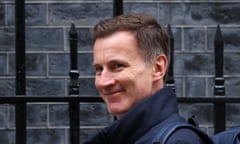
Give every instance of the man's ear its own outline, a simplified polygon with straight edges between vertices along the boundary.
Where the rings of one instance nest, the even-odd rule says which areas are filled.
[[[153,78],[154,82],[156,80],[163,79],[166,74],[167,69],[168,65],[168,61],[166,55],[158,55],[155,59],[153,63]]]

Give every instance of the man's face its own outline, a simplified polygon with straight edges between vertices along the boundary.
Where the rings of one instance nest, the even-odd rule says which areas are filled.
[[[143,99],[148,96],[152,94],[153,76],[152,72],[153,70],[151,64],[146,64],[143,57],[140,53],[138,47],[135,37],[129,32],[125,31],[115,32],[114,34],[104,38],[100,38],[96,40],[94,45],[93,52],[94,61],[93,64],[96,71],[96,75],[95,84],[101,96],[105,102],[110,113],[118,118],[120,117],[136,104]]]

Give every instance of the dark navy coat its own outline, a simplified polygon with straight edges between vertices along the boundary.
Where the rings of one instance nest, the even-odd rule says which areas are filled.
[[[154,137],[158,131],[162,126],[161,124],[168,122],[176,121],[185,122],[185,120],[179,116],[177,104],[177,100],[175,95],[171,88],[165,87],[154,94],[145,99],[131,109],[121,118],[108,127],[105,128],[98,133],[93,137],[83,144],[151,144]],[[203,144],[200,139],[195,133],[190,130],[186,129],[180,129],[175,132],[169,139],[166,144]]]

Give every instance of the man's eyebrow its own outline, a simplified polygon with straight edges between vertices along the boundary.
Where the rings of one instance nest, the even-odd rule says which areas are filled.
[[[108,62],[109,63],[114,63],[119,62],[124,63],[124,60],[122,59],[113,59]]]
[[[127,62],[121,59],[113,59],[111,60],[110,60],[106,63],[110,64],[115,63],[120,63],[118,62],[123,63],[127,63]],[[92,64],[93,67],[97,66],[101,66],[102,65],[94,62]]]
[[[101,64],[93,63],[92,62],[92,67],[95,67],[100,65]]]

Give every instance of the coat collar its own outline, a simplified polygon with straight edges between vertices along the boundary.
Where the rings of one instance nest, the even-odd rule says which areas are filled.
[[[169,88],[165,87],[158,91],[154,94],[150,96],[138,104],[126,113],[123,117],[116,121],[110,126],[106,128],[101,131],[101,136],[105,136],[104,137],[108,144],[132,144],[136,141],[141,137],[154,126],[163,121],[171,115],[175,113],[178,113],[177,102],[176,97],[173,91]]]

